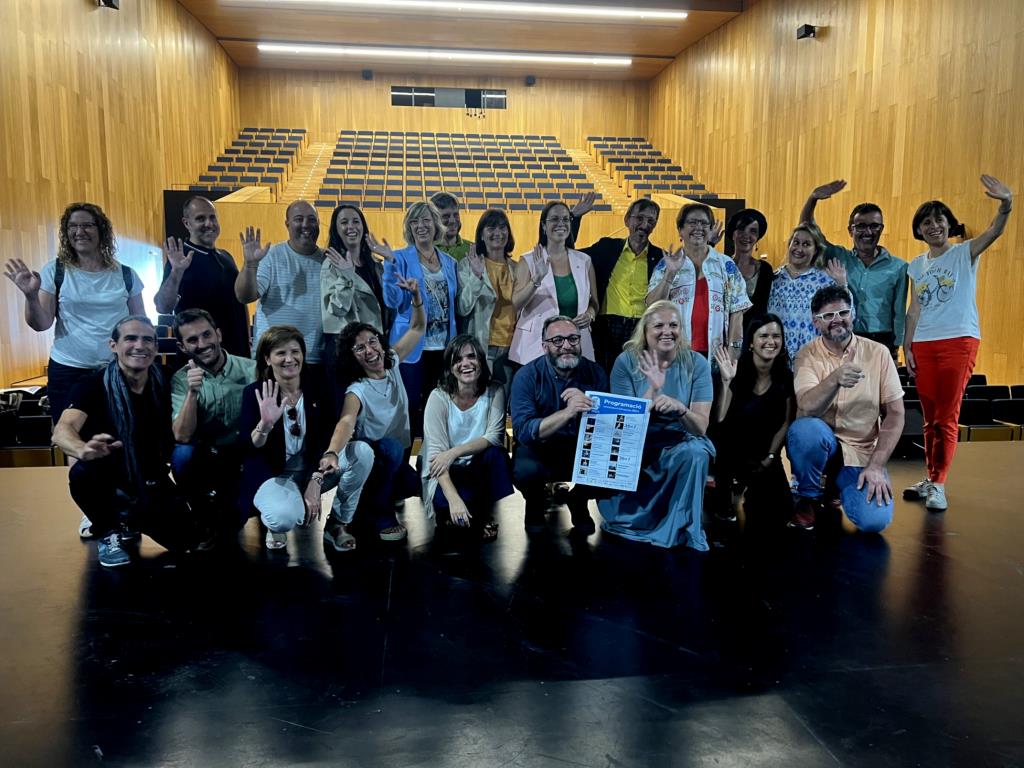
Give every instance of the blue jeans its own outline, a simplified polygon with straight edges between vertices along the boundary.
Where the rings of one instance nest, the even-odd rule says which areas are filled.
[[[794,421],[787,433],[787,449],[793,473],[798,485],[797,496],[815,499],[822,496],[821,479],[827,470],[839,492],[843,508],[847,516],[858,529],[868,532],[881,532],[892,522],[894,504],[891,499],[886,505],[877,496],[870,503],[867,499],[867,486],[858,490],[857,483],[862,467],[844,465],[842,453],[837,439],[831,428],[821,418],[803,417]]]

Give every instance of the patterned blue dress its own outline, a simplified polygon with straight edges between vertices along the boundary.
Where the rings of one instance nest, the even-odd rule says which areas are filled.
[[[792,368],[797,351],[805,344],[816,338],[819,334],[812,321],[811,306],[811,299],[819,289],[837,283],[822,269],[816,266],[794,278],[783,266],[775,274],[768,302],[768,312],[778,315],[782,319],[786,346]]]

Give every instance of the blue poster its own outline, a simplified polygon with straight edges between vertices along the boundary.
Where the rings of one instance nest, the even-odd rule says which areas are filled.
[[[635,491],[637,487],[649,417],[650,400],[602,392],[589,391],[585,393],[594,403],[593,409],[582,415],[577,443],[573,482],[622,491]]]

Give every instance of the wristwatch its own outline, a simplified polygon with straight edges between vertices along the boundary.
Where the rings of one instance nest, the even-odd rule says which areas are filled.
[[[729,347],[733,349],[742,349],[742,341],[730,341],[728,344]]]

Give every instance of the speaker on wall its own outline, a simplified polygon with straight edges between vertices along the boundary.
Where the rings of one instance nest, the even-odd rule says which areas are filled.
[[[524,82],[526,87],[531,87],[535,85],[537,81],[536,77],[532,75],[527,75]]]
[[[373,80],[374,75],[372,69],[363,69],[361,72],[362,79],[368,81]]]
[[[97,0],[97,5],[100,7],[104,7],[113,9],[118,10],[120,6],[120,0]]]

